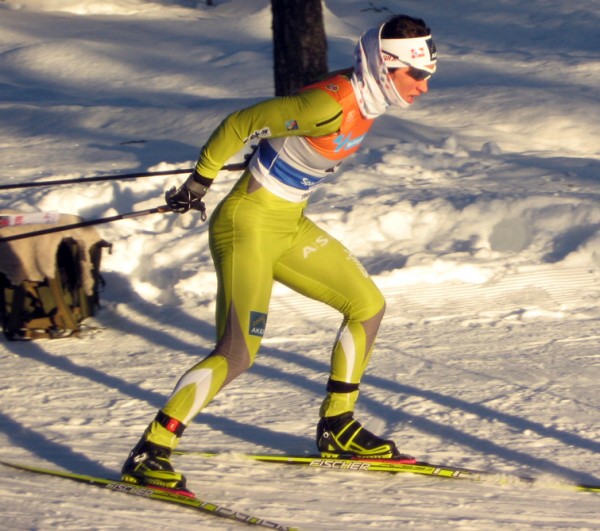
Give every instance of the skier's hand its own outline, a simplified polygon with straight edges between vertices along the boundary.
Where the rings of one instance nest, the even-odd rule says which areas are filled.
[[[182,214],[189,211],[190,209],[200,211],[202,221],[207,220],[205,203],[201,200],[206,194],[208,190],[208,186],[199,182],[198,179],[203,179],[206,183],[206,180],[194,172],[188,178],[184,184],[178,189],[173,187],[165,193],[165,200],[171,211]]]
[[[201,196],[196,195],[184,184],[178,189],[174,186],[165,193],[165,198],[167,205],[171,211],[181,214],[188,212],[190,209],[197,210],[203,213],[202,219],[204,220],[206,216],[206,208]]]

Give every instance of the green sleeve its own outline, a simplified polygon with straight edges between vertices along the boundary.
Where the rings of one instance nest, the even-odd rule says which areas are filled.
[[[223,165],[248,142],[259,138],[289,136],[321,136],[333,133],[339,130],[342,117],[342,108],[338,102],[321,89],[313,89],[291,96],[270,99],[233,113],[226,117],[212,134],[202,150],[196,166],[196,173],[213,180]]]

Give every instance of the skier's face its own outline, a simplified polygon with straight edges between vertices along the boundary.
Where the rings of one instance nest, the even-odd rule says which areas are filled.
[[[412,104],[417,97],[428,92],[428,78],[424,79],[420,79],[424,70],[413,69],[412,67],[407,67],[405,68],[398,68],[390,72],[390,77],[400,95],[407,103]]]

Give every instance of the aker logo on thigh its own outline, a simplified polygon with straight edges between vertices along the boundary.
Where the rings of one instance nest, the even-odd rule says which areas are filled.
[[[263,337],[264,335],[267,319],[267,314],[262,312],[250,311],[249,334],[255,336]]]

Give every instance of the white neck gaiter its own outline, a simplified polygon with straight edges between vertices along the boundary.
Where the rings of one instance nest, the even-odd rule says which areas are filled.
[[[383,26],[369,30],[360,37],[354,53],[355,63],[351,82],[363,116],[369,119],[375,118],[384,113],[389,106],[393,105],[405,108],[411,105],[400,96],[390,77],[380,47],[380,33]]]

